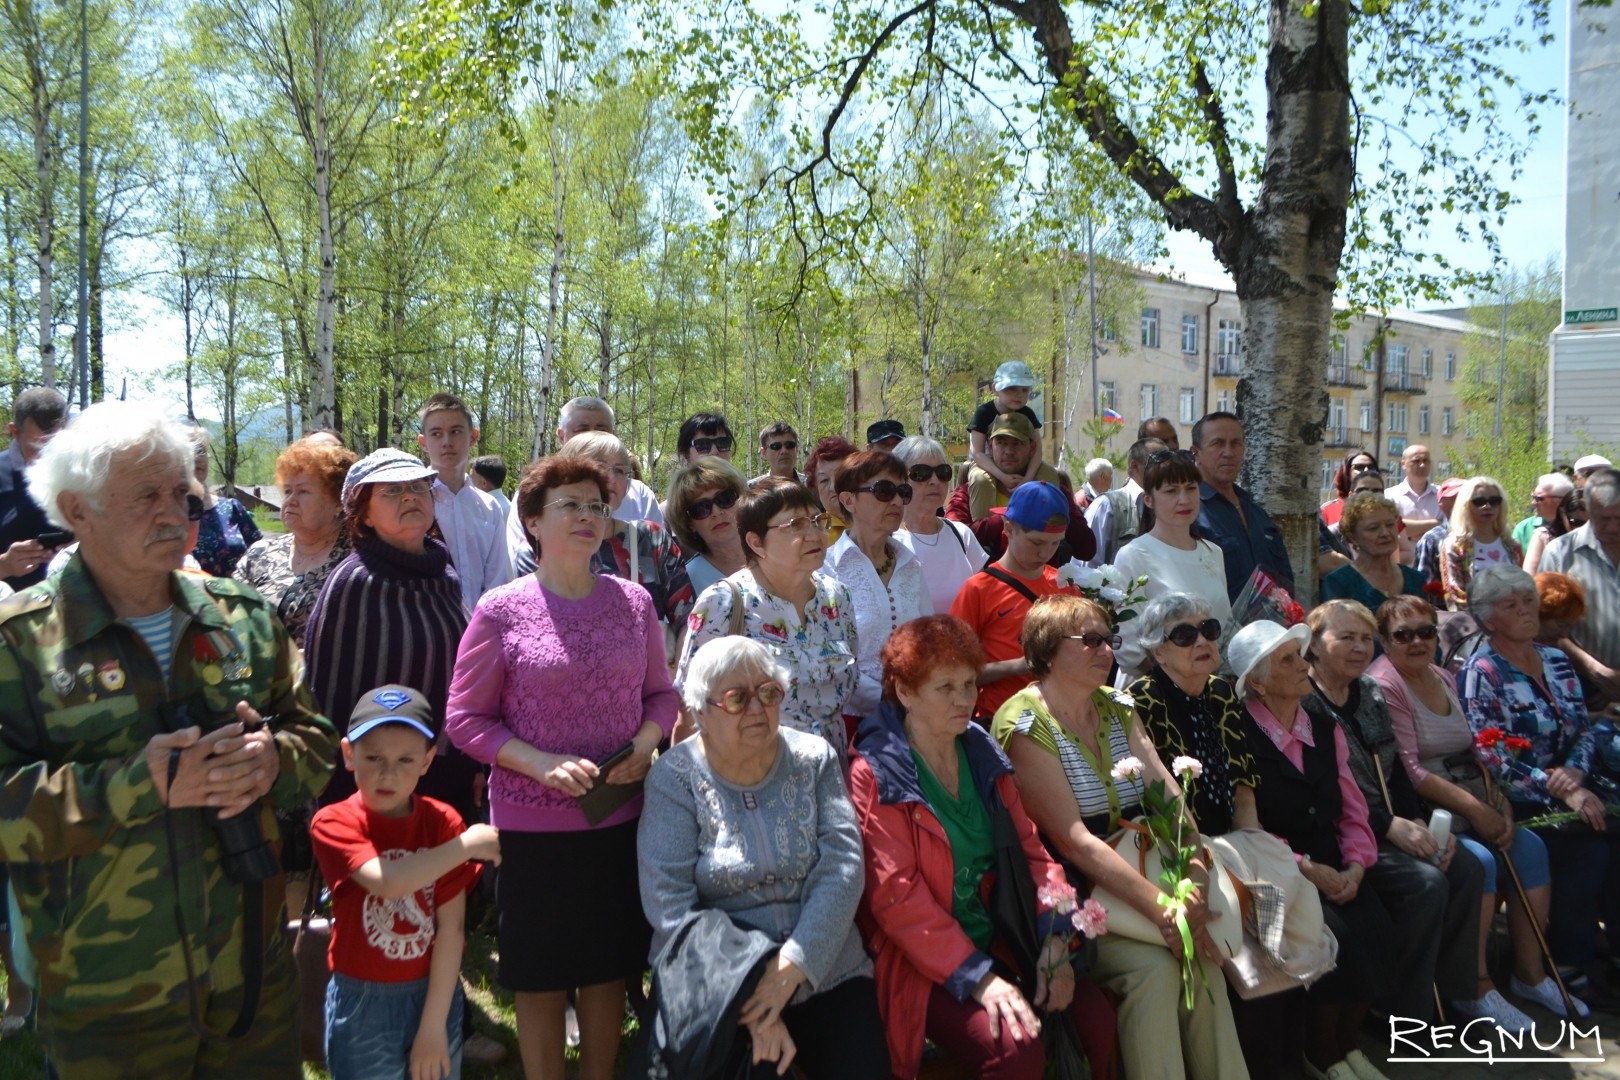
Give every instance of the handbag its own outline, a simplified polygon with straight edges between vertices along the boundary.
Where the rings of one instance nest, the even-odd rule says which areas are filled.
[[[331,938],[331,919],[313,917],[322,891],[322,878],[318,865],[311,870],[305,902],[299,920],[286,923],[284,934],[289,941],[298,979],[300,1022],[299,1030],[300,1052],[303,1061],[324,1065],[325,999],[331,975],[329,953]]]
[[[1225,868],[1214,848],[1205,843],[1201,853],[1208,869],[1208,885],[1203,892],[1210,912],[1220,916],[1205,927],[1224,957],[1235,957],[1243,946],[1243,901],[1240,893],[1241,885]],[[1163,867],[1160,850],[1144,818],[1121,822],[1121,828],[1105,841],[1146,879],[1157,887]],[[1102,886],[1094,886],[1091,894],[1107,911],[1109,933],[1144,943],[1164,945],[1159,923],[1143,915],[1132,905]]]
[[[1243,948],[1222,966],[1229,985],[1240,998],[1249,1000],[1311,985],[1335,967],[1339,943],[1323,920],[1319,893],[1300,872],[1292,851],[1278,838],[1259,829],[1243,829],[1210,839],[1227,870],[1246,886]]]

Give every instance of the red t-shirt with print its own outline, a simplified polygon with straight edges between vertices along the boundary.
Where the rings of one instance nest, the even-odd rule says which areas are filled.
[[[373,895],[353,880],[352,875],[371,859],[395,860],[443,844],[466,830],[459,813],[441,801],[419,795],[412,796],[412,812],[403,817],[386,817],[369,810],[358,792],[341,801],[318,810],[311,827],[314,852],[332,895],[334,922],[329,952],[331,970],[353,978],[391,983],[419,980],[429,975],[437,906],[469,889],[477,880],[482,866],[474,861],[462,864],[428,886],[408,896],[391,900]]]

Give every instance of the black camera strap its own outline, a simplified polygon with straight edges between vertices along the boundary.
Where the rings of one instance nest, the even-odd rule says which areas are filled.
[[[243,940],[242,944],[243,1002],[236,1021],[223,1036],[208,1029],[203,1021],[198,996],[198,982],[180,895],[180,868],[173,811],[165,804],[164,813],[171,873],[176,892],[174,915],[188,982],[189,1024],[201,1039],[214,1042],[242,1039],[251,1029],[256,1015],[262,986],[264,941],[263,925],[264,899],[262,882],[247,882],[242,885]],[[171,791],[178,772],[181,755],[180,749],[171,749],[167,769],[168,787]]]

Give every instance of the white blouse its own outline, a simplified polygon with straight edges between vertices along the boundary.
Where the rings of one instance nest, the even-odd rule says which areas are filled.
[[[875,567],[847,530],[826,553],[823,570],[845,585],[851,595],[857,630],[859,684],[844,706],[848,714],[863,717],[876,709],[881,696],[881,650],[894,629],[906,621],[935,613],[921,564],[910,548],[891,539],[889,543],[896,554],[896,564],[886,585],[879,576]]]
[[[1189,551],[1170,546],[1150,534],[1143,534],[1118,551],[1114,565],[1129,580],[1145,574],[1148,579],[1142,594],[1144,602],[1172,593],[1187,593],[1204,599],[1224,629],[1232,620],[1232,610],[1227,588],[1224,559],[1220,549],[1209,540],[1199,539],[1195,549]],[[1122,682],[1127,683],[1136,678],[1136,669],[1146,660],[1146,650],[1141,646],[1137,620],[1131,620],[1121,625],[1122,646],[1117,656]]]
[[[916,533],[903,529],[896,532],[893,539],[914,554],[921,563],[935,615],[949,613],[962,584],[985,565],[988,556],[968,526],[941,518],[941,529],[930,536]]]

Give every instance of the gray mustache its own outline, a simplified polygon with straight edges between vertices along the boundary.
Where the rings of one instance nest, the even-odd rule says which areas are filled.
[[[152,530],[144,542],[146,546],[174,539],[184,540],[188,538],[188,530],[182,527],[174,526],[158,526]]]

